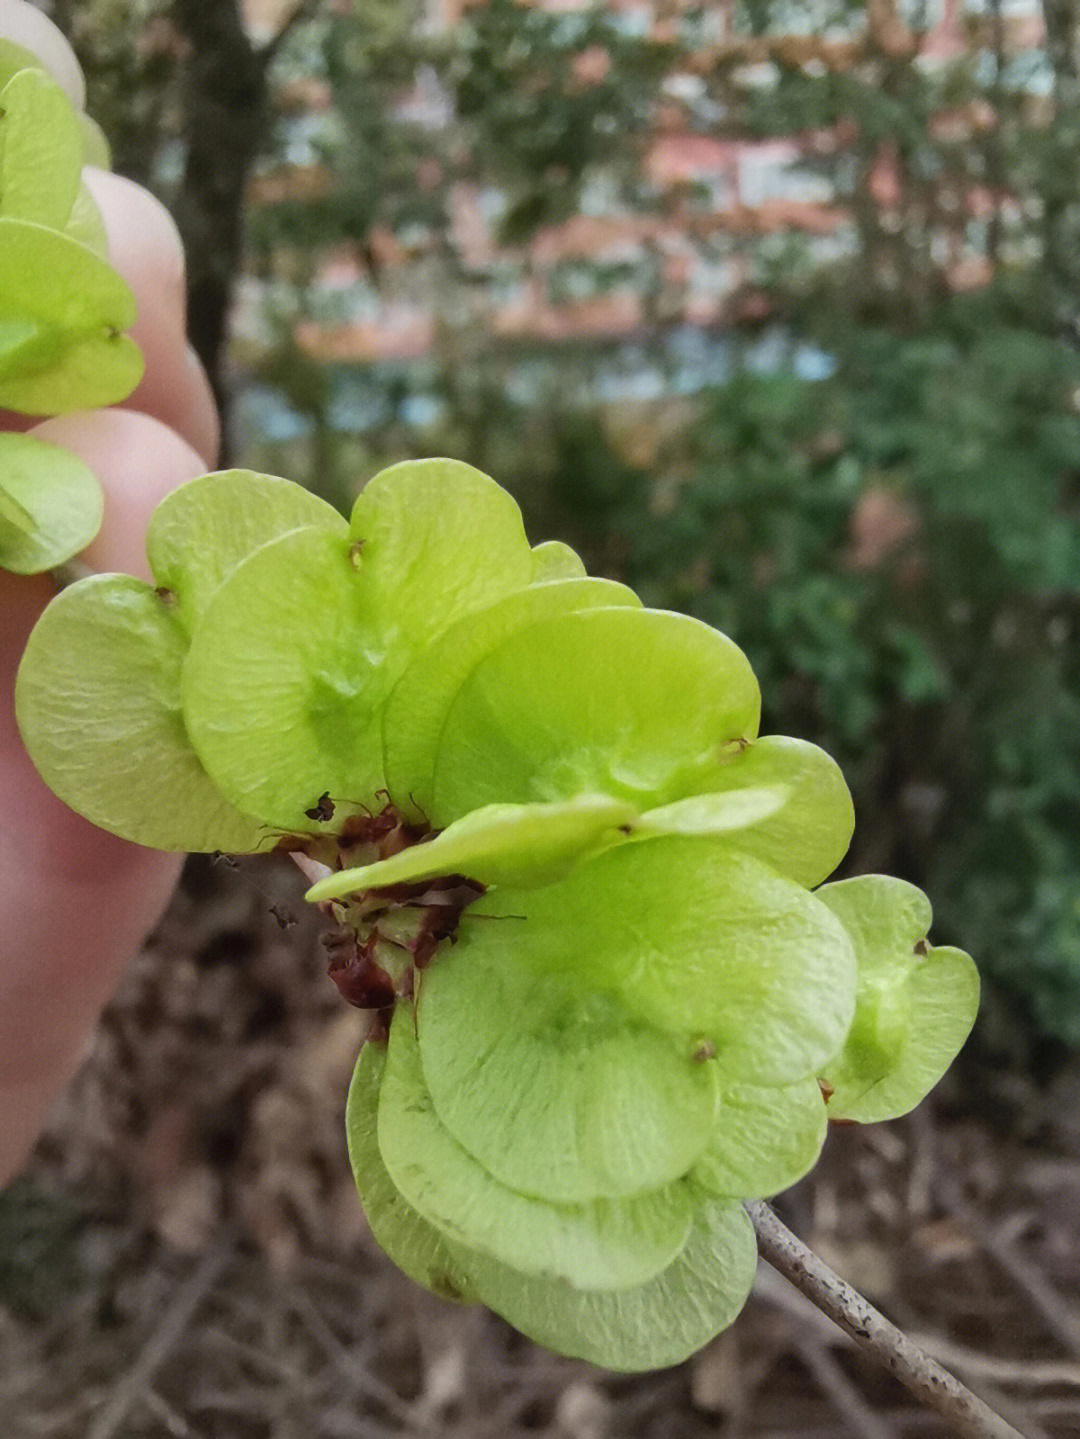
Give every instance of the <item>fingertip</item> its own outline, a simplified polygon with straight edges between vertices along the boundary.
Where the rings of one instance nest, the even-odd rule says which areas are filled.
[[[182,483],[205,472],[206,466],[200,454],[174,430],[153,416],[130,410],[112,409],[51,418],[32,431],[37,438],[63,446],[81,458],[96,473],[106,495],[105,516],[100,532],[82,556],[93,568],[108,572],[120,572],[151,580],[145,553],[145,535],[151,514],[163,497]]]
[[[139,319],[131,334],[142,350],[145,363],[144,376],[135,390],[121,405],[124,410],[141,412],[157,419],[178,433],[201,457],[203,470],[215,468],[220,447],[220,421],[217,408],[206,374],[194,351],[166,325],[156,321],[156,305],[151,302],[142,307]]]
[[[88,166],[84,171],[86,182],[103,215],[109,242],[109,259],[133,289],[138,315],[129,335],[143,353],[145,364],[143,379],[122,406],[153,416],[178,432],[202,456],[204,468],[214,467],[220,447],[220,422],[214,398],[203,368],[186,342],[186,272],[182,238],[171,214],[159,200],[133,181]]]
[[[108,241],[109,259],[131,286],[141,311],[143,302],[154,298],[159,316],[168,313],[181,332],[185,323],[185,260],[180,232],[170,212],[151,192],[125,177],[91,166],[83,168],[83,178],[102,215]]]
[[[65,91],[75,108],[81,110],[85,107],[85,81],[75,53],[65,36],[42,12],[24,0],[0,0],[0,36],[35,54],[45,68]]]

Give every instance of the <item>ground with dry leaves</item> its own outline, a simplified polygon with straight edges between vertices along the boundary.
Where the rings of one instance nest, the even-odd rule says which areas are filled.
[[[531,1434],[558,1439],[843,1436],[890,1439],[947,1432],[765,1266],[753,1298],[736,1325],[687,1365],[651,1376],[614,1376],[540,1352],[491,1315],[438,1302],[397,1274],[367,1237],[345,1158],[341,1110],[363,1023],[326,978],[318,915],[304,908],[300,878],[284,860],[246,862],[241,868],[200,860],[189,865],[184,885],[99,1029],[87,1062],[44,1138],[29,1176],[0,1197],[0,1412],[4,1439],[466,1439]],[[778,1204],[791,1227],[1031,1438],[1080,1436],[1080,1059],[1044,1053],[1033,1080],[1030,1051],[983,1044],[914,1115],[890,1125],[836,1128],[817,1171]]]

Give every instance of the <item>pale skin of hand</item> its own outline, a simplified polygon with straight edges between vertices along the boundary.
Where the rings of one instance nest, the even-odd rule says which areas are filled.
[[[56,589],[48,576],[22,577],[0,572],[0,1184],[20,1169],[58,1093],[77,1067],[89,1033],[136,947],[157,920],[177,881],[182,858],[143,849],[94,828],[55,798],[37,775],[16,732],[12,688],[19,660],[33,624]],[[107,496],[102,530],[82,558],[95,569],[149,577],[144,551],[145,523],[159,500],[179,484],[215,466],[219,439],[218,420],[207,382],[184,337],[184,256],[172,218],[150,194],[118,177],[89,169],[85,175],[105,218],[112,260],[134,290],[140,315],[132,334],[146,358],[146,376],[124,407],[45,420],[30,431],[80,455],[96,473]],[[0,428],[27,428],[24,418],[0,414]]]

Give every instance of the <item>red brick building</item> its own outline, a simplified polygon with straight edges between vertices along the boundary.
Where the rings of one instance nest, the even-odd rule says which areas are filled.
[[[871,0],[856,19],[830,26],[825,0],[794,0],[777,34],[752,35],[741,0],[705,6],[686,0],[607,0],[606,7],[626,34],[683,41],[685,58],[663,88],[671,103],[658,111],[655,137],[644,152],[642,174],[660,202],[647,214],[630,213],[598,183],[582,213],[512,249],[497,243],[499,194],[461,183],[449,193],[451,243],[474,291],[469,322],[486,326],[493,341],[559,343],[624,339],[644,332],[658,320],[715,328],[747,312],[760,263],[791,236],[809,262],[826,262],[849,251],[855,238],[843,196],[837,195],[814,160],[842,149],[847,139],[839,130],[757,139],[725,139],[717,126],[687,123],[707,76],[723,61],[748,86],[772,84],[777,56],[817,66],[844,67],[860,63],[871,44],[880,53],[917,57],[929,71],[985,44],[989,0]],[[324,314],[299,326],[296,337],[311,353],[332,362],[418,359],[436,340],[439,299],[412,281],[424,249],[381,231],[371,237],[381,256],[378,293],[358,253],[339,250],[325,257],[314,282]],[[986,189],[959,197],[955,221],[933,236],[936,253],[958,288],[985,282],[988,263],[965,239],[991,200]],[[1037,58],[1042,34],[1038,0],[1002,0],[1000,23],[1009,55]],[[296,165],[256,180],[251,198],[258,204],[316,192],[328,179],[316,166]],[[448,102],[428,75],[398,101],[400,115],[431,130],[447,123]],[[883,145],[870,178],[871,194],[886,224],[901,201],[890,147]],[[478,0],[426,0],[422,24],[432,32],[455,25]],[[291,7],[287,0],[245,0],[252,27],[270,34]],[[521,0],[561,15],[586,10],[592,0]],[[939,121],[962,134],[976,128],[980,117],[953,111]],[[300,99],[309,111],[330,103],[329,91],[315,82]],[[624,277],[590,289],[589,274]],[[1039,67],[1031,66],[1033,100],[1040,98]]]

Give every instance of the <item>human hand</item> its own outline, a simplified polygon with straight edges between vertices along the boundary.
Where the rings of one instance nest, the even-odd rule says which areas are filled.
[[[128,957],[158,917],[178,877],[180,858],[143,849],[96,829],[56,799],[37,775],[21,743],[14,719],[13,690],[16,669],[31,629],[56,588],[47,575],[22,577],[0,571],[0,998],[0,1184],[23,1163],[57,1092],[78,1064],[85,1038],[110,994]],[[84,176],[101,210],[109,238],[109,258],[135,292],[139,318],[131,334],[146,358],[146,375],[124,406],[30,422],[30,433],[73,451],[96,473],[106,495],[103,526],[83,558],[95,569],[149,577],[142,545],[148,517],[161,498],[180,483],[213,467],[218,447],[218,419],[204,374],[185,341],[184,258],[178,234],[169,213],[145,190],[107,172],[87,169]],[[24,0],[0,0],[0,33],[35,51],[70,93],[82,85],[76,62],[60,32]],[[0,414],[0,429],[28,429],[26,417]]]

